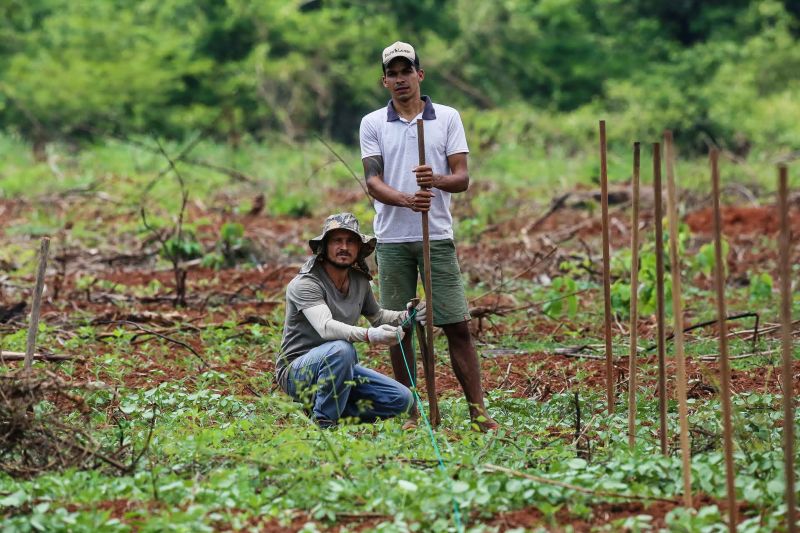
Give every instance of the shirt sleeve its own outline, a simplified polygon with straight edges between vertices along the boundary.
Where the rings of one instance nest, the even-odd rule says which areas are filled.
[[[327,305],[323,304],[307,308],[302,311],[311,325],[323,340],[346,340],[350,342],[363,341],[367,340],[367,329],[362,327],[352,326],[333,319],[330,309]]]
[[[369,115],[362,118],[359,132],[359,136],[362,159],[371,156],[381,155],[382,154],[379,141],[377,128],[374,121],[370,119]]]
[[[292,281],[289,285],[287,293],[288,298],[293,302],[298,310],[302,311],[307,308],[323,304],[327,306],[322,287],[315,281],[307,277],[302,277]]]
[[[446,155],[448,156],[459,153],[469,153],[465,132],[459,113],[455,110],[450,118],[448,125],[446,149]]]

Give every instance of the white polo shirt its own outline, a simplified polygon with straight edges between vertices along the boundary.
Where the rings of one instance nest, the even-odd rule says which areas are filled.
[[[419,189],[412,169],[419,164],[416,120],[421,117],[424,122],[425,152],[426,163],[432,167],[434,174],[451,174],[447,159],[450,155],[469,152],[463,126],[458,112],[451,107],[432,103],[428,96],[423,96],[425,106],[422,113],[409,122],[398,115],[390,99],[387,106],[364,116],[360,126],[360,143],[362,159],[371,156],[382,156],[384,165],[383,180],[388,186],[407,194],[412,194]],[[422,240],[421,214],[404,207],[391,206],[375,200],[376,216],[372,225],[379,243],[413,242]],[[434,195],[428,217],[431,240],[453,239],[452,218],[450,211],[451,193],[433,188]]]

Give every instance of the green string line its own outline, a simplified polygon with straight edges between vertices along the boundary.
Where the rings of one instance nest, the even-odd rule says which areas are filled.
[[[398,342],[406,369],[412,386],[411,390],[417,402],[417,406],[421,414],[426,426],[437,458],[440,471],[447,475],[447,471],[432,428],[424,409],[422,405],[422,401],[417,391],[417,387],[409,367],[402,344],[402,340],[399,331],[397,335]],[[453,504],[453,514],[456,524],[458,532],[463,532],[464,528],[462,523],[459,505],[452,493],[452,480],[449,476],[451,488],[451,496]],[[407,318],[401,325],[401,327],[407,326],[409,322],[414,325],[417,309],[410,310]]]

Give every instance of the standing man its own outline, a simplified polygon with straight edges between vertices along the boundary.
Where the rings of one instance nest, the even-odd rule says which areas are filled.
[[[408,411],[413,406],[413,398],[408,388],[394,380],[358,364],[358,357],[353,343],[359,341],[377,345],[396,345],[404,335],[402,324],[408,321],[411,307],[400,311],[386,311],[377,304],[370,286],[371,277],[365,259],[375,250],[376,239],[360,233],[357,219],[350,213],[341,213],[327,217],[321,234],[308,242],[313,254],[287,286],[285,323],[280,353],[276,363],[276,378],[281,388],[294,399],[307,405],[317,423],[323,427],[334,426],[342,417],[354,417],[365,423],[392,417]],[[417,307],[416,320],[424,324],[425,305],[422,301]],[[365,328],[354,325],[363,314],[373,327]]]
[[[418,274],[423,274],[421,212],[428,212],[430,236],[434,325],[442,327],[447,339],[453,370],[464,391],[473,423],[483,431],[495,429],[499,426],[489,415],[485,407],[480,376],[480,366],[468,327],[469,313],[454,243],[450,207],[451,194],[466,191],[469,184],[467,156],[468,148],[459,113],[453,108],[433,103],[428,96],[421,95],[420,86],[425,76],[414,48],[409,44],[397,41],[382,52],[382,83],[392,96],[388,105],[365,116],[360,125],[360,145],[368,190],[375,200],[376,214],[374,226],[378,241],[377,250],[381,303],[385,308],[400,310],[415,296]],[[391,346],[390,352],[395,378],[407,386],[411,384],[399,346]],[[419,165],[416,121],[419,117],[424,120],[426,165]],[[403,353],[411,354],[411,334],[403,342]]]

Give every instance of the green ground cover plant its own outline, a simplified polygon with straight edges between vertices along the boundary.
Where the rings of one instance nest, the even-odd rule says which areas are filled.
[[[65,145],[51,144],[64,178],[23,152],[4,169],[28,166],[48,179],[24,188],[16,171],[0,171],[3,208],[20,210],[13,227],[3,226],[4,294],[23,295],[36,268],[31,242],[45,220],[65,250],[149,251],[136,279],[90,262],[66,274],[62,296],[53,300],[37,337],[40,350],[81,356],[61,364],[35,363],[73,381],[89,412],[64,409],[65,420],[86,429],[97,444],[119,451],[124,472],[102,463],[45,472],[26,479],[0,473],[0,514],[6,531],[180,531],[257,530],[281,525],[291,530],[320,531],[338,524],[343,530],[410,531],[458,531],[453,502],[466,531],[501,531],[500,518],[525,509],[538,514],[527,529],[567,529],[581,520],[597,530],[719,531],[726,515],[721,508],[725,490],[716,363],[699,359],[718,353],[713,326],[691,332],[686,343],[696,394],[689,399],[693,489],[702,497],[694,514],[676,504],[659,514],[646,505],[631,508],[632,497],[675,499],[681,491],[677,406],[669,402],[670,454],[662,457],[657,446],[658,407],[653,388],[656,372],[652,335],[654,244],[643,244],[640,268],[640,316],[649,329],[642,346],[635,448],[628,448],[625,373],[620,378],[614,415],[607,415],[598,362],[581,355],[602,356],[600,281],[587,243],[561,242],[565,254],[529,276],[510,279],[530,264],[470,258],[464,262],[469,298],[502,293],[520,310],[494,315],[476,339],[488,386],[490,412],[504,427],[489,435],[473,432],[457,386],[445,385],[440,403],[445,424],[435,433],[446,467],[441,471],[426,431],[404,432],[398,420],[321,432],[296,405],[274,389],[271,362],[281,343],[283,285],[263,282],[279,267],[292,271],[305,256],[305,240],[313,234],[314,221],[332,208],[354,210],[369,224],[372,212],[348,169],[322,143],[263,145],[255,141],[237,149],[202,141],[194,157],[229,164],[253,182],[185,162],[176,163],[191,191],[185,216],[187,233],[195,236],[197,259],[216,257],[204,272],[189,270],[187,309],[173,316],[169,262],[143,226],[138,213],[145,188],[154,224],[175,225],[181,190],[177,180],[155,177],[166,168],[164,157],[113,141],[75,152]],[[776,336],[738,336],[731,341],[731,356],[758,354],[733,361],[734,372],[753,379],[734,395],[737,497],[743,506],[740,531],[777,531],[784,520],[779,390],[773,385],[779,372]],[[490,229],[545,210],[552,194],[569,184],[593,188],[591,149],[534,169],[540,154],[532,152],[527,167],[517,161],[523,153],[512,147],[474,153],[476,188],[489,181],[489,188],[455,203],[471,232],[463,250],[482,253],[503,240]],[[681,227],[687,317],[691,323],[714,319],[707,238],[699,239]],[[776,279],[771,264],[754,263],[747,272],[748,284],[729,283],[729,313],[757,310],[765,323],[777,321]],[[615,312],[622,325],[628,318],[630,254],[617,242],[613,265]],[[263,213],[248,215],[259,192],[272,199],[300,193],[312,184],[319,192],[309,197],[308,212],[285,212],[266,200]],[[22,321],[0,326],[0,344],[5,351],[24,351],[26,333]],[[682,190],[708,190],[688,178],[706,171],[703,159],[692,159],[679,166]],[[273,242],[281,252],[252,262],[239,252]],[[611,502],[629,510],[625,516],[602,521],[601,505]],[[386,354],[375,351],[362,353],[364,363],[387,371]],[[615,328],[614,356],[628,355],[627,335]],[[357,150],[334,144],[339,155],[357,169]],[[617,146],[618,186],[626,182],[624,148]],[[437,363],[447,373],[446,345],[441,337],[436,340]],[[45,399],[35,407],[38,414],[60,412],[64,407]],[[746,183],[754,190],[771,191],[768,175]],[[490,164],[492,158],[514,161],[503,174]],[[165,151],[178,155],[186,144],[164,141]],[[585,168],[584,179],[557,175],[573,168]],[[575,358],[552,354],[586,344]],[[164,336],[158,337],[129,323],[134,320]],[[775,244],[766,239],[756,244],[762,252]],[[742,319],[735,329],[751,328],[751,319]],[[14,146],[14,136],[4,136],[0,145]],[[259,231],[269,231],[270,241],[259,240]],[[14,367],[2,366],[0,374],[7,377]]]

